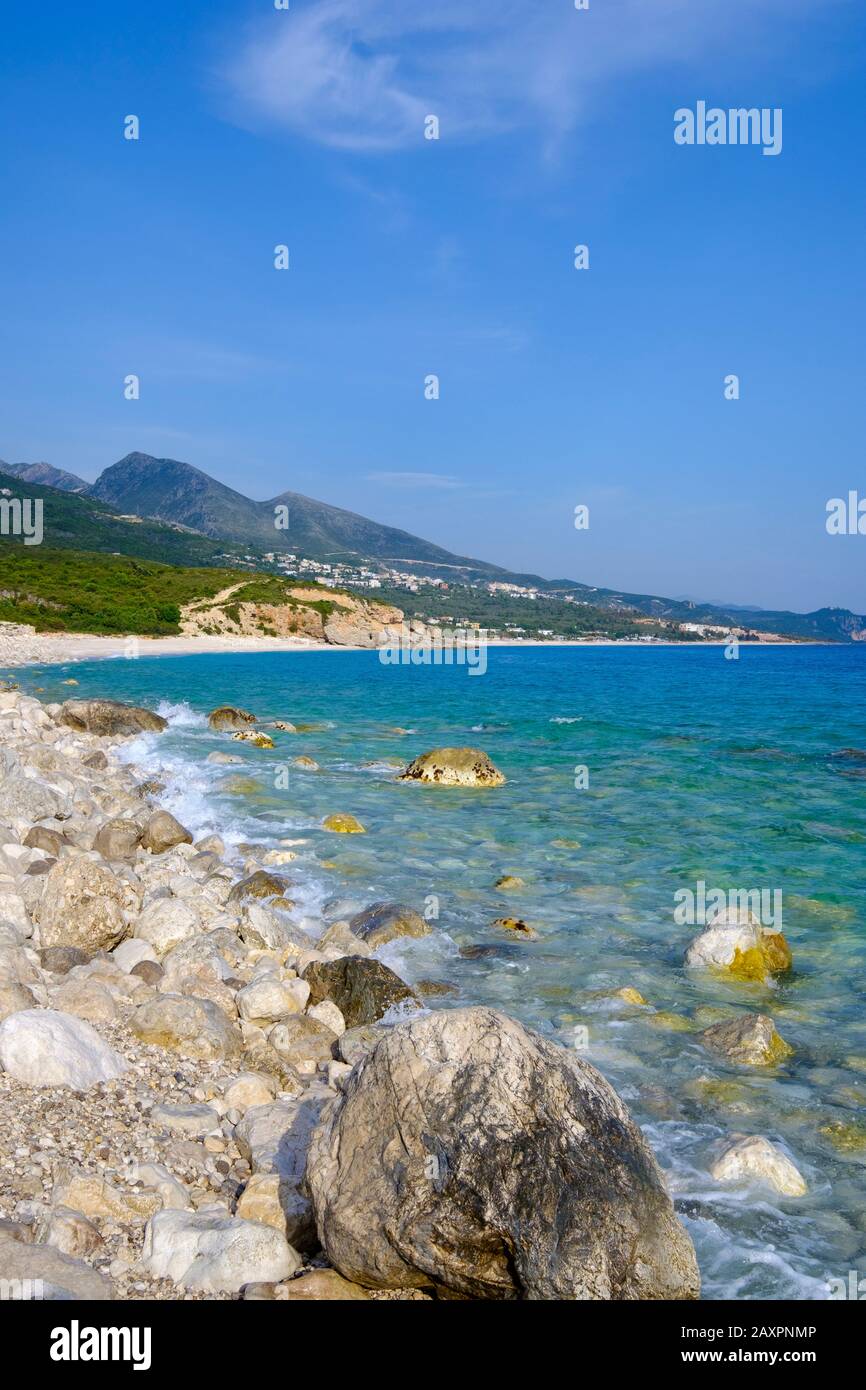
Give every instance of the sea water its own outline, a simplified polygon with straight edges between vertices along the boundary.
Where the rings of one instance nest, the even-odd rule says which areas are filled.
[[[433,999],[436,1008],[483,1002],[510,1013],[593,1062],[617,1088],[652,1145],[699,1255],[705,1297],[825,1298],[831,1281],[866,1274],[866,943],[863,890],[866,826],[866,650],[858,647],[742,647],[734,661],[719,647],[583,647],[491,648],[485,676],[470,678],[466,667],[383,665],[375,652],[298,652],[101,661],[17,673],[22,686],[46,700],[98,694],[147,704],[169,718],[169,730],[128,743],[123,755],[167,783],[163,800],[197,835],[218,830],[230,842],[292,843],[298,858],[286,867],[299,917],[312,931],[377,899],[398,900],[425,912],[433,931],[424,939],[392,943],[379,954],[411,982],[436,980],[453,991]],[[683,968],[683,952],[697,928],[674,919],[678,892],[708,889],[778,892],[795,969],[774,987],[729,983]],[[810,1187],[806,1198],[780,1198],[761,1186],[720,1186],[708,1174],[718,1142],[731,1134],[765,1134],[793,1158]],[[741,1010],[768,1012],[795,1052],[788,1064],[769,1070],[732,1066],[700,1045],[701,1028]],[[449,789],[396,780],[413,756],[442,744],[484,748],[508,779],[500,789]],[[208,729],[205,714],[222,702],[309,728],[273,734],[277,748],[261,751]],[[322,817],[339,810],[356,815],[367,834],[339,835],[322,830]],[[538,933],[535,941],[514,939],[493,921],[503,916],[521,917]],[[610,997],[625,985],[641,992],[645,1008]],[[206,763],[214,749],[237,754],[238,767]],[[506,873],[525,881],[516,892],[495,887]],[[315,759],[317,771],[292,765],[299,754]]]

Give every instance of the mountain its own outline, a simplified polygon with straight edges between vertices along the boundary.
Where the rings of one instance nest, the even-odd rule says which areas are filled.
[[[597,616],[608,627],[639,615],[663,623],[687,623],[735,627],[805,639],[848,642],[866,640],[866,616],[833,607],[802,614],[603,589],[568,579],[551,580],[532,574],[516,573],[486,561],[458,555],[404,531],[288,490],[265,502],[254,501],[184,462],[133,452],[105,470],[85,494],[26,482],[27,495],[45,494],[46,545],[120,554],[188,566],[244,563],[264,568],[263,554],[288,550],[306,559],[378,566],[388,587],[387,567],[423,578],[448,579],[452,589],[496,581],[534,590],[554,601],[567,599],[578,627],[585,630]],[[477,587],[464,590],[460,610],[491,627],[511,616],[521,623],[532,606],[527,595],[492,595]],[[275,526],[275,508],[287,508],[288,527]],[[0,486],[17,481],[19,496],[25,482],[0,474]],[[506,613],[507,604],[521,605],[520,614]],[[74,476],[53,470],[67,480]],[[441,595],[449,612],[455,610]]]
[[[462,557],[401,530],[376,523],[355,513],[288,491],[265,502],[255,502],[190,465],[173,459],[159,459],[133,452],[104,471],[93,486],[91,495],[124,512],[179,522],[213,538],[226,538],[267,550],[287,550],[315,559],[375,560],[458,567],[492,576],[505,573],[492,565]],[[288,508],[288,526],[280,529],[275,525],[276,507]]]
[[[52,487],[58,490],[78,494],[90,492],[90,484],[73,474],[44,462],[11,464],[0,461],[0,471],[25,481]]]

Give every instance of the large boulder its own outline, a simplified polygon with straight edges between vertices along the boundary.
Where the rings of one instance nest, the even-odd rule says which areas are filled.
[[[58,860],[46,876],[44,890],[38,906],[40,944],[42,948],[71,945],[89,953],[114,947],[126,933],[126,922],[123,909],[126,898],[123,884],[108,868],[83,857]]]
[[[689,968],[714,970],[740,979],[768,983],[774,975],[790,970],[792,962],[791,950],[783,934],[764,927],[751,910],[726,908],[719,911],[708,921],[704,930],[697,935],[686,951],[685,962]]]
[[[226,1014],[210,1000],[173,994],[163,994],[139,1006],[133,1015],[129,1025],[134,1034],[144,1042],[193,1057],[205,1059],[232,1058],[241,1052],[241,1037]]]
[[[192,1213],[176,1210],[165,1210],[156,1213],[147,1226],[141,1260],[141,1268],[155,1278],[169,1278],[179,1287],[206,1292],[238,1292],[246,1283],[280,1281],[287,1278],[300,1267],[300,1259],[281,1233],[269,1226],[229,1216],[213,1210]]]
[[[445,747],[432,750],[414,759],[399,776],[399,780],[415,780],[447,786],[486,787],[497,787],[503,785],[506,779],[483,751],[468,747]]]
[[[327,1259],[349,1280],[372,1288],[416,1287],[483,1299],[686,1299],[699,1295],[699,1274],[691,1241],[677,1220],[652,1153],[615,1091],[589,1063],[486,1007],[431,1014],[394,1029],[353,1072],[313,1135],[306,1172]]]
[[[193,838],[190,832],[166,810],[158,810],[149,817],[144,826],[141,836],[141,846],[155,855],[161,854],[181,843],[192,843]]]
[[[419,1004],[409,986],[397,975],[380,961],[356,956],[345,956],[333,961],[316,961],[310,964],[303,973],[303,977],[310,987],[310,1004],[314,1005],[330,999],[339,1009],[348,1028],[378,1021],[394,1004],[405,1003]]]
[[[350,919],[349,926],[352,932],[374,949],[398,937],[405,936],[416,938],[425,936],[431,932],[430,924],[413,908],[393,902],[376,902],[354,916]]]
[[[102,736],[131,736],[144,732],[159,732],[167,728],[167,719],[144,708],[121,702],[105,699],[72,699],[64,702],[57,717],[59,722],[76,730]]]
[[[256,716],[246,710],[226,705],[214,709],[208,716],[208,723],[211,728],[217,730],[236,730],[243,729],[256,722]]]
[[[38,1087],[66,1086],[82,1092],[99,1083],[117,1078],[126,1071],[126,1063],[86,1021],[52,1009],[26,1009],[9,1015],[0,1025],[0,1066],[21,1084]]]

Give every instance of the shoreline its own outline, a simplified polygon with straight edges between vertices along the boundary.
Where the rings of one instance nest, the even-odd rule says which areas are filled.
[[[378,646],[342,645],[300,638],[190,636],[186,635],[158,637],[103,636],[79,633],[60,634],[8,631],[14,625],[0,624],[0,668],[58,665],[91,660],[133,659],[128,644],[136,642],[135,657],[162,657],[219,654],[229,655],[280,651],[307,652],[378,651]],[[727,638],[701,641],[657,642],[606,639],[550,641],[494,639],[478,645],[508,649],[537,648],[611,647],[633,649],[726,647]],[[738,645],[745,647],[796,647],[835,646],[843,644],[815,641],[742,641]]]

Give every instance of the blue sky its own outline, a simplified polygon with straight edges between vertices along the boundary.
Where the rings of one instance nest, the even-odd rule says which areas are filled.
[[[6,12],[2,58],[0,458],[48,461],[91,478],[131,449],[187,460],[256,498],[293,488],[510,567],[639,591],[806,609],[834,603],[866,613],[866,537],[829,537],[824,528],[826,499],[866,486],[864,463],[864,16],[852,0],[597,0],[584,12],[561,0],[292,0],[288,13],[257,3],[92,4]],[[697,103],[783,109],[783,153],[766,158],[757,146],[681,147],[673,143],[674,110]],[[289,244],[291,270],[273,270],[275,244]],[[575,243],[590,245],[590,270],[572,268]],[[123,400],[126,374],[140,375],[141,400]],[[424,140],[424,115],[439,115],[440,140]],[[141,118],[139,142],[122,138],[128,113]],[[724,400],[726,374],[740,375],[740,400]],[[577,503],[590,505],[589,531],[572,526]],[[424,378],[439,375],[440,400],[424,400]]]

